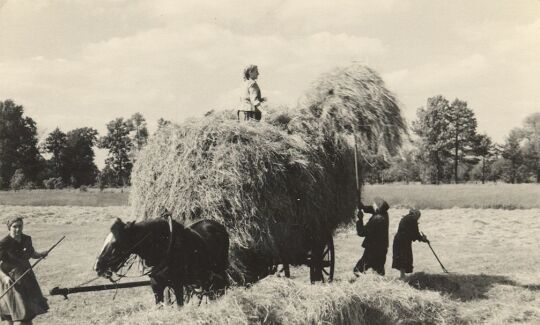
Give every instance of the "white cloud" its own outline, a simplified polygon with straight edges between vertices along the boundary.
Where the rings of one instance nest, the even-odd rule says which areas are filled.
[[[441,93],[451,98],[458,97],[469,101],[477,111],[482,125],[497,125],[508,112],[520,119],[539,102],[540,48],[540,20],[530,21],[523,5],[519,12],[499,14],[498,5],[487,8],[482,4],[470,5],[474,10],[463,10],[464,1],[455,5],[413,0],[357,1],[251,1],[99,0],[95,1],[71,0],[40,1],[38,7],[33,1],[10,1],[0,9],[0,37],[3,46],[0,51],[0,95],[20,102],[41,126],[52,129],[57,125],[65,129],[91,125],[103,131],[106,122],[117,116],[129,116],[139,110],[152,124],[160,117],[177,120],[215,108],[231,108],[236,105],[243,66],[250,63],[258,64],[261,72],[260,83],[263,93],[273,103],[293,104],[312,80],[328,69],[354,60],[364,62],[382,71],[387,83],[405,105],[407,118],[414,117],[414,110],[425,102],[427,97]],[[520,120],[508,126],[492,127],[493,132],[505,133],[510,128],[519,124]],[[441,16],[442,9],[449,9]]]
[[[117,116],[128,116],[138,111],[152,121],[160,117],[176,120],[201,113],[211,108],[231,108],[237,106],[238,96],[231,95],[241,82],[241,71],[246,64],[255,63],[260,66],[262,91],[276,103],[295,103],[303,88],[320,73],[332,67],[355,59],[366,60],[384,54],[385,48],[380,40],[347,35],[324,32],[296,38],[289,38],[278,35],[255,36],[238,34],[211,24],[199,24],[180,29],[175,26],[168,26],[147,30],[128,37],[117,37],[85,46],[77,57],[66,60],[51,59],[43,57],[16,60],[0,63],[4,74],[2,87],[9,96],[21,100],[28,108],[28,113],[40,121],[51,121],[47,116],[55,116],[55,121],[65,128],[75,127],[73,116],[80,117],[81,123],[102,119],[102,130],[106,121]]]
[[[410,92],[414,92],[421,89],[425,92],[437,93],[443,89],[453,88],[457,89],[464,88],[481,83],[485,74],[490,68],[490,64],[483,55],[476,53],[464,58],[448,62],[432,62],[417,66],[390,72],[385,74],[387,82],[392,88]]]

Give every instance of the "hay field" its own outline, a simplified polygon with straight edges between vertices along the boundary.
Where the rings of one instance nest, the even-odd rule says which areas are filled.
[[[376,185],[366,185],[363,196],[367,202],[372,198],[378,196],[383,197],[394,206],[408,207],[415,206],[422,209],[428,208],[435,209],[448,209],[457,207],[464,208],[520,209],[536,208],[540,208],[540,184],[519,184],[491,183],[489,184],[458,184],[430,185],[413,184],[407,185],[394,184]]]
[[[416,274],[409,285],[397,280],[397,271],[390,269],[390,252],[387,261],[387,275],[384,279],[371,275],[352,280],[351,268],[359,257],[361,240],[356,236],[352,227],[341,229],[335,237],[337,258],[336,282],[330,285],[308,285],[308,267],[292,269],[293,280],[272,277],[248,289],[235,288],[217,302],[198,307],[191,304],[179,312],[173,308],[155,309],[149,288],[124,289],[117,292],[115,299],[113,291],[77,294],[66,300],[60,297],[48,297],[52,311],[35,319],[35,324],[168,324],[205,322],[235,324],[265,323],[270,324],[336,323],[343,324],[390,324],[397,323],[458,324],[464,323],[507,324],[515,323],[536,324],[540,323],[540,254],[539,250],[540,209],[519,210],[485,209],[446,209],[442,210],[423,210],[420,227],[429,237],[446,267],[455,273],[444,275],[425,244],[414,244]],[[33,236],[36,248],[44,249],[62,235],[67,235],[65,242],[37,267],[37,275],[44,291],[56,286],[74,286],[95,276],[91,268],[110,224],[115,217],[129,218],[129,207],[36,207],[0,206],[0,220],[16,212],[26,216],[26,232]],[[390,209],[391,235],[395,233],[399,216],[405,213],[405,209]]]
[[[366,202],[377,196],[382,196],[395,207],[407,207],[415,205],[420,208],[445,209],[458,207],[463,208],[523,209],[534,208],[540,208],[540,184],[509,184],[501,183],[491,184],[460,184],[426,185],[414,184],[406,185],[402,184],[366,185],[363,191],[363,196]],[[128,198],[131,190],[127,187],[122,193],[120,189],[106,189],[102,192],[93,188],[84,193],[74,189],[52,190],[42,190],[0,191],[0,205],[43,206],[72,206],[99,207],[128,205]]]
[[[11,191],[0,191],[0,205],[42,206],[94,206],[98,207],[113,206],[122,206],[128,204],[129,188],[123,191],[120,189],[106,189],[101,192],[98,189],[92,188],[83,193],[77,189],[48,190],[42,189]]]

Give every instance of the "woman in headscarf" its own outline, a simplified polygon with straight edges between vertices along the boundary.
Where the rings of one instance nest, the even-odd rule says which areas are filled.
[[[372,206],[365,206],[361,204],[358,214],[358,220],[356,224],[357,232],[358,236],[365,237],[362,246],[365,249],[363,255],[356,265],[353,270],[355,274],[362,273],[371,268],[381,275],[385,275],[385,264],[388,247],[388,239],[389,219],[388,212],[389,206],[387,202],[380,198],[375,198]],[[373,215],[366,224],[363,223],[363,214],[362,211]]]
[[[400,278],[404,278],[406,273],[413,273],[413,263],[412,242],[415,241],[428,242],[427,238],[419,232],[418,223],[421,213],[418,209],[411,209],[407,215],[403,216],[399,224],[398,230],[394,238],[393,245],[393,259],[392,268],[396,269],[400,271]]]
[[[241,99],[242,106],[242,110],[244,110],[246,115],[248,119],[254,119],[260,122],[262,115],[260,108],[261,105],[266,99],[261,96],[261,91],[256,81],[258,78],[259,73],[257,65],[249,65],[244,69],[243,76],[244,80],[243,91]]]
[[[0,287],[1,293],[7,292],[0,300],[0,319],[8,322],[8,324],[22,324],[20,325],[32,324],[32,321],[36,316],[47,312],[49,308],[47,302],[42,293],[32,269],[14,286],[8,290],[9,287],[26,271],[31,267],[29,260],[31,258],[42,258],[46,256],[48,252],[36,252],[32,244],[32,240],[30,236],[23,234],[23,219],[20,217],[13,217],[7,221],[7,226],[10,233],[0,241]]]

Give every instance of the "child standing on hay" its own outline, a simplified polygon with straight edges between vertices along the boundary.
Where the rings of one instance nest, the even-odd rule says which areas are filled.
[[[357,263],[353,270],[354,274],[358,277],[358,273],[363,273],[371,268],[381,275],[385,275],[385,264],[389,241],[388,240],[389,219],[388,212],[389,206],[387,202],[380,198],[375,198],[372,206],[368,206],[360,205],[358,215],[358,220],[356,224],[357,232],[358,236],[365,237],[362,245],[364,252],[361,258]],[[372,216],[366,224],[363,223],[363,212],[372,214]]]
[[[243,74],[244,82],[243,91],[242,95],[241,100],[242,107],[241,108],[244,112],[246,119],[254,119],[260,121],[262,117],[262,113],[260,109],[261,104],[267,100],[261,96],[261,91],[256,81],[259,74],[257,65],[248,65],[244,70]]]
[[[418,209],[412,208],[407,215],[403,216],[399,224],[398,230],[394,238],[393,245],[393,259],[392,268],[396,269],[400,271],[400,278],[404,279],[406,273],[412,273],[413,269],[413,263],[412,242],[414,241],[429,242],[426,236],[421,234],[418,227],[418,221],[422,213]]]

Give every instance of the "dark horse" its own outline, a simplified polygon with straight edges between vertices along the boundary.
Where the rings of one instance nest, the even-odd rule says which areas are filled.
[[[228,265],[229,236],[224,226],[214,220],[202,220],[187,227],[167,217],[141,222],[131,222],[125,223],[118,218],[111,227],[111,231],[105,240],[103,248],[97,260],[94,268],[98,275],[109,278],[123,267],[131,254],[136,254],[143,260],[145,265],[151,268],[148,274],[151,280],[151,286],[157,303],[162,303],[164,298],[164,291],[166,287],[172,288],[176,297],[176,302],[180,307],[184,302],[184,287],[196,288],[212,299],[223,293],[228,284],[228,278],[225,271]]]

